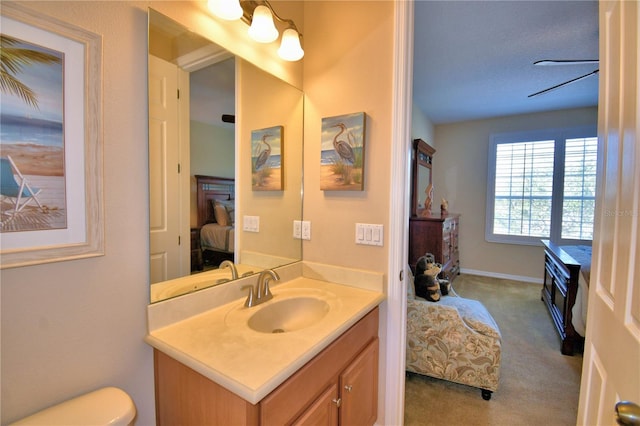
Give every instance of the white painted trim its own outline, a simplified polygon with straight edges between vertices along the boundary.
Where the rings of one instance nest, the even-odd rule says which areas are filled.
[[[381,326],[386,328],[380,332],[383,351],[381,355],[382,377],[380,389],[384,389],[379,398],[379,406],[384,403],[383,410],[379,410],[378,424],[399,425],[404,423],[405,358],[406,332],[406,279],[401,281],[399,277],[404,271],[408,261],[407,252],[409,205],[409,168],[411,141],[413,42],[413,15],[414,7],[413,2],[394,2],[394,18],[395,22],[394,51],[392,146],[396,148],[391,149],[391,163],[389,217],[389,246],[387,300],[382,307],[383,321]]]
[[[506,279],[515,281],[519,281],[529,283],[542,284],[544,279],[537,277],[532,277],[516,275],[498,273],[494,272],[477,270],[471,269],[461,268],[461,273],[481,276],[490,277],[501,279]]]

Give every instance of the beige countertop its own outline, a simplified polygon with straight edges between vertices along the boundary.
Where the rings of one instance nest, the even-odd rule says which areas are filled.
[[[159,328],[151,329],[145,340],[152,346],[250,402],[257,403],[365,315],[385,299],[381,292],[305,277],[298,277],[272,287],[273,299],[255,307],[249,308],[244,307],[244,297]],[[262,308],[285,299],[306,295],[326,301],[330,308],[326,316],[314,324],[300,330],[274,334],[255,331],[246,325],[249,317]]]

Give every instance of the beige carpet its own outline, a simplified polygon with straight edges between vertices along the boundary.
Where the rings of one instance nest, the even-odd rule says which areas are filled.
[[[407,373],[405,389],[405,425],[529,425],[535,426],[576,425],[576,420],[582,362],[582,355],[565,356],[560,353],[560,341],[549,314],[540,298],[541,285],[469,275],[459,275],[453,285],[459,296],[481,301],[492,314],[500,328],[503,340],[500,382],[490,401],[483,400],[479,389],[411,373]]]

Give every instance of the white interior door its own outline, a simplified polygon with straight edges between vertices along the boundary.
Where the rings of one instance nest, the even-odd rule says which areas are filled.
[[[638,139],[640,122],[639,115],[640,58],[639,27],[640,17],[637,1],[600,1],[600,47],[599,152],[600,164],[594,240],[585,347],[577,425],[614,425],[614,406],[617,401],[624,400],[640,403],[640,232],[639,226],[640,206],[640,150]]]
[[[177,66],[149,54],[149,157],[150,201],[150,282],[153,283],[179,277],[181,273],[180,226],[180,205],[175,200],[180,200],[179,169],[178,98],[178,77]]]

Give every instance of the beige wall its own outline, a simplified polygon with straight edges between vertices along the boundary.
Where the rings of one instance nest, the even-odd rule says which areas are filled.
[[[219,177],[234,178],[235,174],[235,132],[233,128],[226,128],[197,121],[190,120],[190,162],[191,190],[190,227],[197,227],[197,184],[195,175],[214,175]]]
[[[103,35],[104,219],[106,256],[96,258],[5,270],[1,271],[2,335],[2,425],[54,403],[101,386],[112,385],[121,387],[133,397],[138,408],[141,424],[150,424],[154,420],[152,351],[142,340],[146,330],[145,307],[149,300],[148,279],[148,217],[146,59],[146,5],[122,2],[23,2],[28,7]]]
[[[305,48],[307,52],[304,62],[305,117],[304,218],[312,223],[311,240],[303,242],[303,256],[304,260],[384,273],[389,287],[389,216],[391,153],[393,149],[401,149],[409,142],[392,140],[392,118],[393,80],[394,1],[340,1],[338,13],[335,2],[305,1]],[[321,118],[364,111],[366,115],[364,191],[320,191],[320,166]],[[397,398],[384,394],[387,390],[386,347],[387,310],[385,302],[381,309],[380,339],[379,401],[378,422],[386,417],[384,400],[393,401]],[[355,245],[355,223],[384,224],[384,247]],[[341,29],[332,32],[329,28]]]
[[[210,175],[215,174],[215,176],[233,178],[235,175],[235,133],[233,128],[226,128],[196,121],[190,121],[190,153],[191,175]]]
[[[435,147],[434,134],[434,126],[430,120],[419,107],[415,102],[412,106],[412,132],[411,140],[422,139],[430,145]]]
[[[387,273],[388,243],[383,247],[355,245],[355,223],[383,224],[388,233],[388,207],[390,192],[390,153],[395,143],[391,139],[391,119],[393,52],[393,1],[372,2],[342,1],[337,14],[334,2],[305,2],[305,16],[314,18],[306,21],[305,47],[309,53],[305,56],[304,87],[306,96],[305,111],[304,217],[312,224],[311,241],[304,241],[303,252],[305,260]],[[366,115],[364,191],[320,191],[320,162],[321,118],[363,111]],[[327,31],[327,27],[347,29],[347,31]]]
[[[493,133],[532,130],[597,124],[597,107],[544,113],[523,115],[442,125],[435,125],[436,152],[433,165],[434,197],[437,203],[443,197],[449,201],[449,211],[461,214],[460,247],[461,266],[463,271],[505,275],[523,279],[540,281],[543,276],[543,267],[544,255],[541,247],[494,243],[485,242],[486,190],[489,135]]]
[[[246,25],[242,23],[227,24],[212,20],[205,12],[206,1],[114,2],[110,1],[26,2],[24,6],[99,34],[103,36],[104,216],[106,255],[96,258],[5,270],[0,271],[1,291],[1,423],[5,424],[52,404],[104,385],[118,385],[131,395],[137,405],[139,426],[155,424],[152,350],[142,341],[146,331],[146,306],[149,301],[148,243],[147,68],[147,9],[150,5],[191,28],[201,28],[222,45],[259,63],[300,87],[302,80],[302,63],[288,64],[274,58],[277,45],[255,52],[256,43],[237,42],[246,38]],[[302,10],[300,2],[285,2],[282,9],[298,22],[302,23]]]
[[[301,240],[293,238],[293,219],[300,220],[302,213],[301,190],[302,185],[303,127],[304,96],[300,90],[277,79],[245,61],[239,60],[237,64],[238,80],[237,101],[240,109],[237,123],[238,163],[239,172],[236,176],[236,193],[239,201],[237,206],[236,217],[239,222],[243,216],[258,216],[260,221],[260,233],[243,231],[241,226],[236,227],[238,246],[236,250],[236,262],[265,267],[272,267],[302,259]],[[259,190],[253,187],[252,174],[252,131],[282,125],[281,155],[284,160],[284,167],[272,170],[274,178],[279,172],[282,177],[282,190]],[[259,261],[250,255],[258,253]],[[276,155],[277,151],[274,145],[272,155]]]

